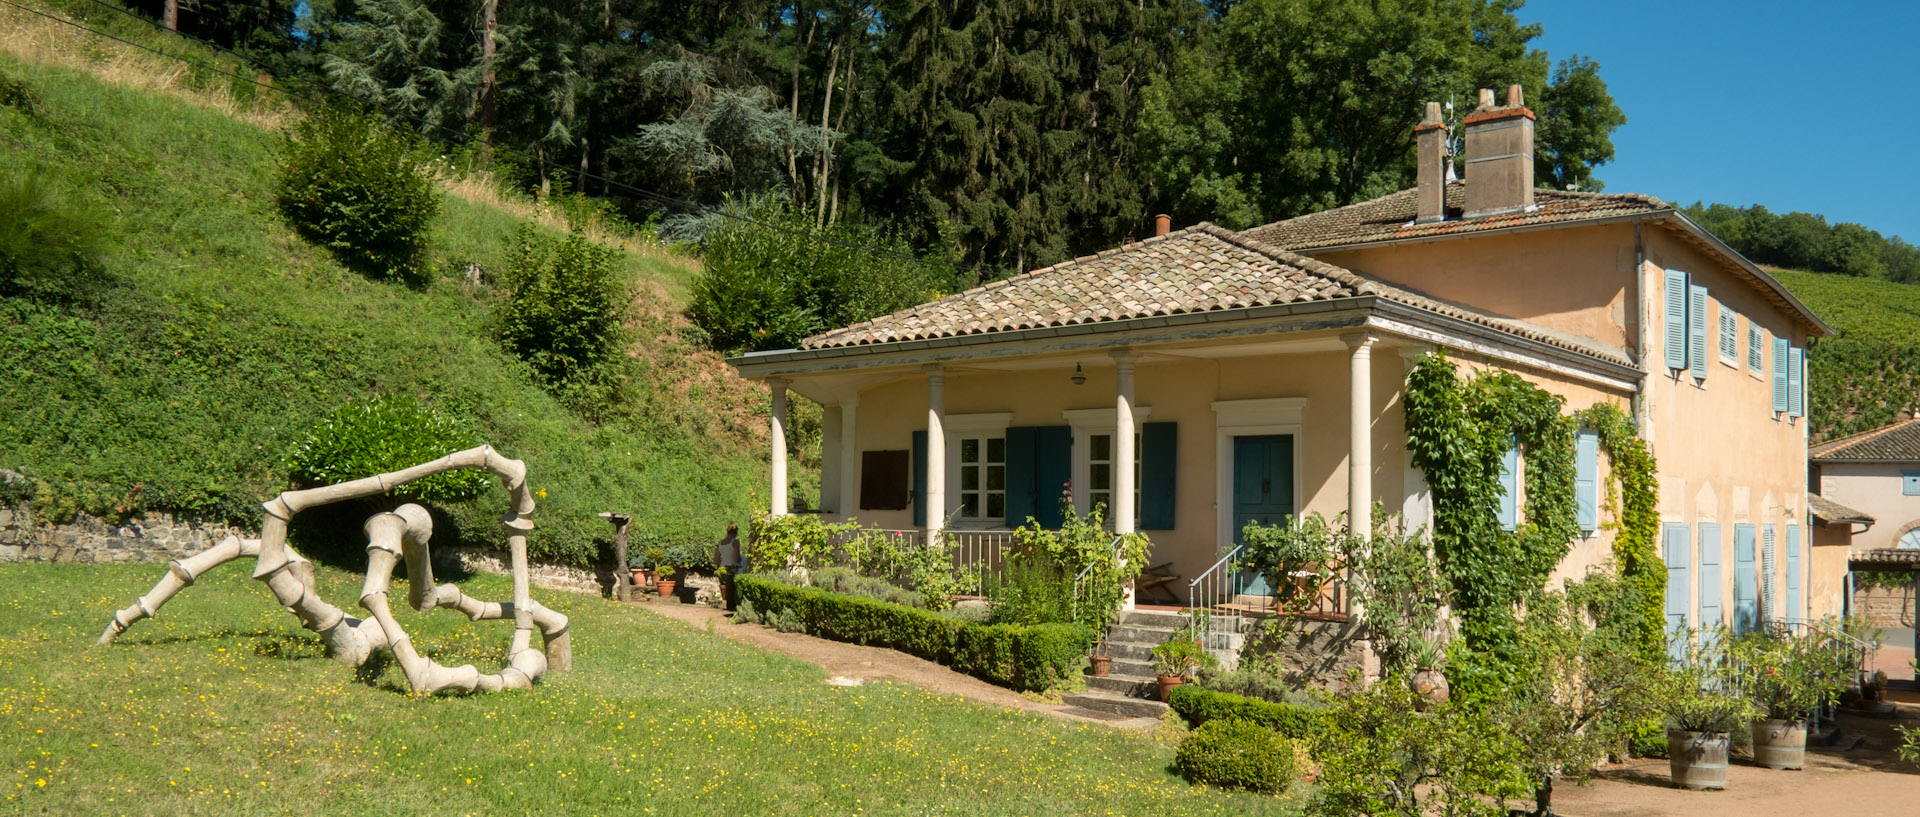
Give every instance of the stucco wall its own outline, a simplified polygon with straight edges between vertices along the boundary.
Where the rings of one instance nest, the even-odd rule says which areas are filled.
[[[1722,263],[1663,230],[1648,229],[1644,288],[1651,296],[1644,305],[1649,330],[1647,365],[1650,372],[1644,394],[1643,429],[1659,463],[1662,521],[1687,523],[1696,536],[1701,521],[1721,524],[1720,563],[1726,586],[1722,609],[1731,612],[1736,524],[1756,525],[1756,571],[1761,570],[1764,525],[1775,525],[1774,585],[1781,600],[1771,606],[1773,615],[1786,616],[1787,525],[1802,527],[1802,587],[1809,597],[1806,611],[1812,618],[1840,612],[1839,596],[1831,591],[1845,571],[1845,561],[1807,552],[1812,539],[1806,507],[1807,420],[1772,412],[1772,338],[1785,336],[1795,348],[1806,346],[1806,331],[1744,281],[1724,269]],[[1667,268],[1687,271],[1693,284],[1706,286],[1711,307],[1707,318],[1709,363],[1706,379],[1697,382],[1688,370],[1668,370],[1664,364],[1662,289]],[[1735,358],[1730,366],[1718,354],[1719,313],[1730,308],[1738,315]],[[1749,325],[1762,328],[1762,370],[1756,375],[1746,367]],[[1698,616],[1697,596],[1689,614]]]
[[[1920,463],[1904,464],[1822,464],[1817,466],[1820,495],[1871,516],[1877,521],[1866,532],[1855,535],[1854,546],[1862,548],[1892,548],[1902,534],[1920,525],[1920,496],[1905,496],[1902,492],[1901,470],[1920,469]]]

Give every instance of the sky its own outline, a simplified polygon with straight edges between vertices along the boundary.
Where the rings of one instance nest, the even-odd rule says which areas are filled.
[[[1920,2],[1729,0],[1533,0],[1517,14],[1524,22],[1542,22],[1545,33],[1533,42],[1556,62],[1578,52],[1596,60],[1615,100],[1630,120],[1614,134],[1615,160],[1596,170],[1608,192],[1642,192],[1684,205],[1700,200],[1738,205],[1762,204],[1778,214],[1796,210],[1826,215],[1830,222],[1853,222],[1920,244]]]

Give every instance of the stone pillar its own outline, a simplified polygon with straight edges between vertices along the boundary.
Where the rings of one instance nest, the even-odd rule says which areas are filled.
[[[786,424],[787,402],[786,388],[789,382],[781,378],[774,378],[767,381],[771,391],[771,421],[770,426],[771,458],[770,514],[776,516],[788,514],[790,507],[788,499]]]
[[[839,501],[841,507],[837,508],[843,521],[853,516],[859,503],[857,473],[859,460],[856,432],[857,400],[849,399],[840,403],[840,434]]]
[[[924,483],[926,530],[929,544],[935,542],[944,525],[946,515],[945,476],[946,471],[944,422],[945,406],[944,394],[945,380],[944,370],[939,365],[928,365],[922,368],[927,376],[928,390],[926,472],[920,476]]]
[[[1348,521],[1353,531],[1364,537],[1371,535],[1372,484],[1371,437],[1372,408],[1371,403],[1371,348],[1378,338],[1370,333],[1358,333],[1341,336],[1350,348],[1350,444]]]
[[[1112,456],[1112,474],[1113,496],[1111,511],[1113,530],[1120,535],[1136,531],[1135,472],[1134,372],[1135,366],[1133,352],[1119,351],[1111,355],[1115,361],[1117,394]]]

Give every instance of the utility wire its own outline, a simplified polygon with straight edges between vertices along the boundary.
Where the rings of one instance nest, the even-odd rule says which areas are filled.
[[[556,168],[558,174],[569,174],[629,193],[637,197],[692,211],[702,212],[769,230],[877,256],[908,261],[927,266],[943,266],[972,272],[981,281],[996,279],[999,271],[986,269],[978,265],[961,265],[931,260],[917,255],[886,250],[766,222],[722,208],[653,191],[590,172]],[[8,0],[0,0],[2,4],[155,54],[293,97],[293,92],[285,88],[194,61],[182,55],[173,54]],[[424,128],[445,133],[465,144],[481,141],[465,130],[429,121],[416,115],[383,107],[298,75],[285,77],[301,83],[322,93],[395,118],[413,122]],[[147,24],[157,29],[231,56],[272,75],[272,68],[249,56],[195,36],[164,28],[164,24],[103,0],[87,0],[93,4]],[[528,160],[539,161],[524,151],[509,146],[488,144],[488,149]]]

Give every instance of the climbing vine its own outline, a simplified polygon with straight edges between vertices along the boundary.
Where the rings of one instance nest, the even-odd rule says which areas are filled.
[[[1576,414],[1581,424],[1596,431],[1601,446],[1608,454],[1612,478],[1608,484],[1608,505],[1613,511],[1614,555],[1621,578],[1636,590],[1637,614],[1632,629],[1635,644],[1643,659],[1653,662],[1663,661],[1666,569],[1655,548],[1659,527],[1656,461],[1628,415],[1613,404],[1597,404]]]
[[[1455,689],[1470,699],[1483,698],[1507,686],[1519,658],[1518,610],[1527,593],[1542,588],[1578,534],[1574,437],[1581,421],[1561,413],[1564,402],[1512,373],[1493,369],[1463,380],[1454,363],[1438,353],[1421,359],[1409,376],[1406,404],[1407,439],[1415,465],[1424,471],[1433,496],[1435,556],[1451,587],[1465,650],[1457,650],[1448,676]],[[1504,530],[1499,522],[1503,454],[1517,444],[1524,458],[1525,515],[1513,531]]]

